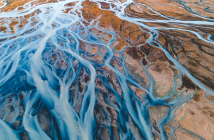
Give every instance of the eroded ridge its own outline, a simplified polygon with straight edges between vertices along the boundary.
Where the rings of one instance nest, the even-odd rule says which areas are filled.
[[[136,0],[116,1],[83,1],[61,0],[38,1],[22,0],[18,1],[4,0],[0,6],[1,10],[0,17],[0,119],[1,126],[0,131],[1,140],[7,139],[12,140],[19,139],[23,140],[44,139],[62,140],[66,139],[79,140],[104,140],[145,139],[149,140],[158,139],[213,139],[213,91],[214,87],[213,68],[213,13],[212,1],[159,1]]]

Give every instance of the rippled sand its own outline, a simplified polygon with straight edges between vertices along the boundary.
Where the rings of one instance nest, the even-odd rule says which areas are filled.
[[[99,1],[49,0],[0,0],[0,7],[0,127],[0,140],[47,140],[51,139],[56,140],[159,140],[169,139],[176,140],[214,140],[214,33],[214,0],[107,0]]]

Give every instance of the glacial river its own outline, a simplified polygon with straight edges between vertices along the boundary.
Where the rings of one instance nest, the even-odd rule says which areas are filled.
[[[142,0],[134,1],[130,0],[122,1],[113,0],[95,1],[81,1],[68,0],[40,2],[34,0],[14,4],[10,1],[4,1],[0,8],[3,9],[0,14],[0,96],[0,140],[47,140],[51,139],[56,140],[124,140],[183,139],[179,133],[181,131],[193,139],[209,139],[210,134],[204,135],[178,123],[188,116],[187,112],[178,120],[178,111],[187,104],[191,102],[198,92],[202,93],[209,103],[208,97],[214,94],[213,62],[214,46],[213,35],[214,24],[211,11],[205,9],[206,14],[193,8],[185,6],[190,2],[178,1],[163,1]],[[6,9],[11,5],[16,7],[10,10]],[[209,132],[213,134],[212,130],[213,126],[209,126]],[[203,5],[206,1],[197,5]]]

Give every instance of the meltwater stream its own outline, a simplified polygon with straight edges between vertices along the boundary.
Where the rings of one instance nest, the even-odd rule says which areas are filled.
[[[197,32],[186,29],[171,27],[150,27],[148,23],[175,23],[180,25],[187,24],[195,25],[200,24],[210,26],[214,25],[214,22],[206,21],[211,19],[200,16],[205,21],[187,21],[170,18],[159,13],[148,6],[147,7],[152,12],[165,19],[155,19],[141,18],[127,15],[126,10],[129,5],[133,3],[138,3],[131,0],[123,1],[85,1],[64,0],[60,1],[49,1],[32,4],[36,1],[31,1],[8,12],[0,12],[1,21],[8,30],[0,31],[0,106],[1,110],[0,115],[0,140],[14,140],[18,139],[29,140],[93,140],[91,139],[104,140],[133,140],[174,139],[174,127],[172,123],[174,118],[175,113],[178,109],[192,98],[198,89],[203,90],[208,94],[213,95],[213,90],[207,86],[196,77],[187,69],[158,42],[159,34],[161,30],[179,30],[191,33],[207,43],[214,44],[211,38],[207,39]],[[162,61],[150,61],[149,55],[140,51],[145,48],[141,46],[149,46],[155,50],[161,52],[165,59]],[[163,67],[167,71],[171,66],[178,71],[177,76],[174,72],[168,73],[160,73],[164,76],[171,75],[162,79],[163,83],[155,78],[155,69],[160,72]],[[188,86],[184,87],[185,79],[196,85],[195,88]],[[152,112],[155,109],[159,110],[156,113],[160,118],[155,121]],[[140,35],[136,38],[131,36],[131,32],[139,32]],[[195,133],[189,133],[199,139],[205,139]],[[3,4],[0,8],[4,8],[7,4]],[[170,132],[166,131],[166,125],[170,130]],[[25,24],[23,28],[18,23]],[[121,41],[123,47],[119,48]],[[159,54],[154,52],[154,57]],[[109,21],[104,19],[110,17]],[[146,57],[137,58],[144,55]],[[167,82],[167,78],[172,79]],[[22,11],[20,7],[24,7]],[[147,62],[143,62],[147,58]]]

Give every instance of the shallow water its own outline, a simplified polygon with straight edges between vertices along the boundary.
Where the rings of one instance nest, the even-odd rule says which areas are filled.
[[[169,1],[163,0],[156,0],[96,1],[52,0],[46,1],[14,0],[4,0],[0,6],[1,10],[0,17],[0,120],[1,128],[0,135],[2,140],[13,140],[17,139],[26,140],[46,140],[50,139],[57,140],[118,140],[189,139],[213,139],[214,127],[213,97],[214,93],[214,69],[213,65],[214,43],[213,1],[200,1],[188,0],[184,1],[174,0]]]

